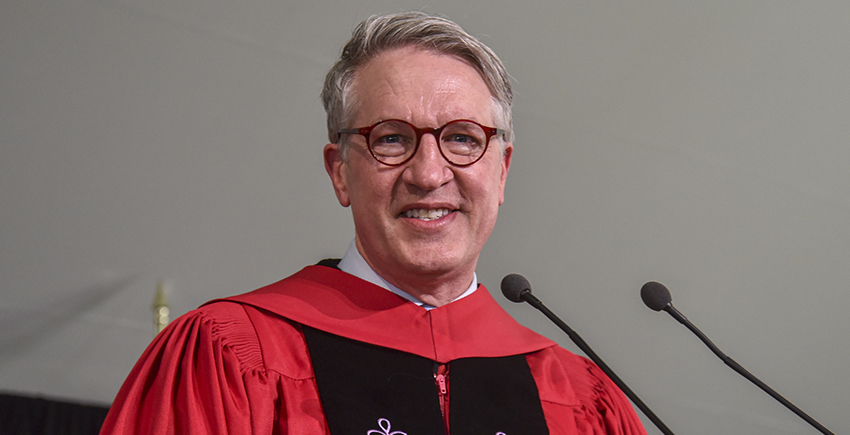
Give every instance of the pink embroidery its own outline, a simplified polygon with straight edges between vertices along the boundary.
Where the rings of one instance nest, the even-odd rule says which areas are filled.
[[[391,424],[389,420],[381,417],[378,421],[378,425],[380,426],[382,430],[371,430],[367,431],[367,435],[408,435],[404,432],[400,431],[391,431]],[[498,432],[494,435],[507,435],[503,432]]]
[[[383,418],[378,419],[378,425],[381,427],[382,431],[376,430],[369,430],[366,435],[407,435],[406,433],[399,431],[391,431],[391,424],[388,419]]]

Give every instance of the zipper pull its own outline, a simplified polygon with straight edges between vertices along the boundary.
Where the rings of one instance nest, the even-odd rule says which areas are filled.
[[[449,370],[448,366],[444,364],[434,363],[434,377],[438,390],[439,403],[444,422],[446,433],[447,435],[450,433],[449,412],[448,374]]]
[[[447,394],[447,387],[446,378],[444,374],[440,373],[436,374],[435,375],[436,383],[437,383],[439,390],[440,394],[443,395]]]

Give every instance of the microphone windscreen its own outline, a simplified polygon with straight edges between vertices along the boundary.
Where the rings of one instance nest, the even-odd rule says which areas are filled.
[[[513,302],[523,302],[521,295],[525,292],[531,292],[529,281],[521,275],[517,274],[510,274],[505,276],[501,282],[501,288],[502,292],[506,298]]]
[[[650,281],[643,285],[641,289],[641,298],[648,307],[655,311],[659,311],[665,308],[672,300],[669,290],[661,283]]]

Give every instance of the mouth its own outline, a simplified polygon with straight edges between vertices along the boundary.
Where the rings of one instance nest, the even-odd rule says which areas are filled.
[[[447,208],[438,208],[436,209],[413,209],[405,211],[402,215],[408,218],[417,219],[426,221],[430,221],[434,220],[439,219],[449,214],[453,211]]]

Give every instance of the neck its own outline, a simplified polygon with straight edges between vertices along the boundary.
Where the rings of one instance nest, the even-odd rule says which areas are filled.
[[[475,282],[474,265],[464,268],[460,268],[447,272],[436,272],[424,270],[414,270],[400,266],[383,268],[377,267],[375,263],[362,253],[363,251],[357,243],[353,243],[346,255],[346,260],[350,255],[352,259],[351,266],[359,262],[365,266],[377,278],[384,282],[384,285],[374,281],[377,285],[394,287],[422,303],[432,307],[442,306],[455,300],[468,291]],[[372,282],[372,278],[364,277],[363,278]],[[349,261],[343,260],[343,265]]]
[[[392,276],[383,275],[388,282],[397,287],[405,291],[420,301],[431,306],[438,307],[449,303],[455,300],[468,290],[472,282],[472,275],[470,274],[465,278],[448,280],[444,278],[438,277],[431,279],[418,280],[414,281],[408,280],[394,280]]]

